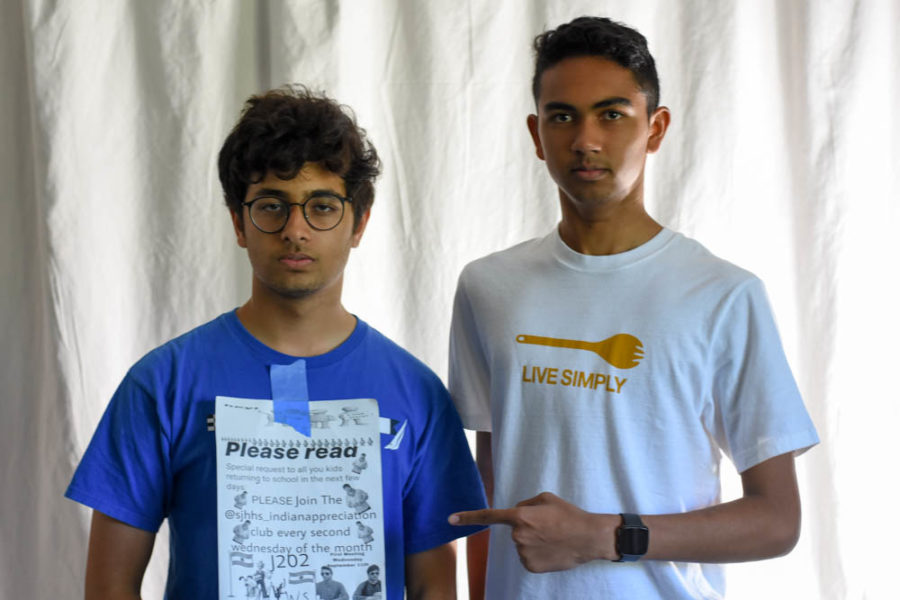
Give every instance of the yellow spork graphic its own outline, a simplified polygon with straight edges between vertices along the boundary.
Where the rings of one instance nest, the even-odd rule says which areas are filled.
[[[644,357],[643,346],[641,341],[633,335],[620,333],[598,342],[592,342],[527,335],[518,335],[515,340],[520,343],[591,351],[596,353],[608,363],[614,367],[622,369],[629,369],[637,366]]]

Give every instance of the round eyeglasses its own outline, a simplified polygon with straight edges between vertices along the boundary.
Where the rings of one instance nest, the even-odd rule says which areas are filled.
[[[344,204],[353,200],[348,197],[343,197],[330,192],[315,192],[304,202],[300,203],[287,201],[278,197],[262,196],[243,202],[241,206],[247,206],[251,222],[260,231],[266,233],[277,233],[283,230],[289,220],[291,207],[296,205],[300,208],[307,223],[314,229],[320,231],[327,231],[333,229],[339,225],[344,213]]]

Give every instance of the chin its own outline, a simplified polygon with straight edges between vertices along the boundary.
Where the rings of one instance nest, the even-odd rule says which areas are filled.
[[[289,285],[282,283],[266,282],[265,287],[275,296],[293,299],[299,299],[307,297],[319,291],[320,286],[314,285]]]
[[[617,200],[609,195],[605,194],[580,194],[576,195],[567,193],[566,201],[574,210],[580,214],[606,208],[616,204]]]
[[[304,298],[312,295],[319,291],[321,288],[314,286],[310,287],[292,287],[279,290],[281,295],[285,297],[296,299]]]

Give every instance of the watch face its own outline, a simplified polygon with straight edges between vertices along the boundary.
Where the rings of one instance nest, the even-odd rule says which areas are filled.
[[[618,548],[620,553],[632,555],[645,555],[648,549],[649,533],[647,527],[624,527],[619,529]]]

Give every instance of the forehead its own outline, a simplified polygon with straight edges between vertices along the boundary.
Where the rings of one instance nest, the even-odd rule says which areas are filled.
[[[263,179],[248,186],[247,192],[248,196],[262,189],[278,190],[290,195],[300,196],[314,190],[328,190],[342,195],[346,195],[346,186],[342,177],[326,168],[319,163],[307,162],[292,179],[284,180],[272,171],[268,171]]]
[[[555,103],[568,104],[576,107],[589,106],[609,98],[627,98],[635,107],[646,108],[646,99],[632,73],[627,69],[610,60],[593,56],[567,58],[542,72],[538,108],[543,109],[547,104]]]

